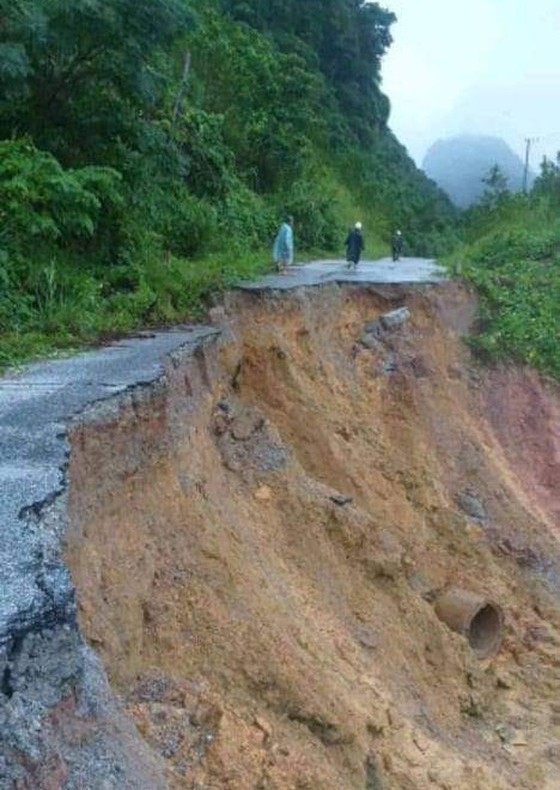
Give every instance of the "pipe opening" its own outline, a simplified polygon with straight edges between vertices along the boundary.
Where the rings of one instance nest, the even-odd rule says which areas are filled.
[[[503,636],[504,616],[501,608],[475,593],[464,589],[455,588],[448,590],[437,599],[435,606],[436,614],[448,627],[467,638],[470,646],[479,658],[487,658],[497,653],[500,648]]]
[[[470,624],[468,634],[469,643],[478,656],[482,658],[492,655],[499,649],[502,638],[502,631],[503,619],[499,610],[491,604],[485,604],[475,615]]]

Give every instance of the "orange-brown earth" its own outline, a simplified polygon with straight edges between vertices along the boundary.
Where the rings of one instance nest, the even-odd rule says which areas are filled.
[[[81,624],[144,739],[166,761],[170,787],[290,790],[494,790],[560,788],[560,591],[559,560],[560,402],[558,389],[529,371],[510,368],[487,372],[476,365],[461,338],[473,319],[474,301],[461,285],[450,283],[433,288],[317,288],[285,295],[234,294],[215,317],[225,332],[193,357],[171,359],[161,385],[134,392],[117,417],[75,426],[70,461],[70,534],[66,553],[78,589]],[[468,643],[436,618],[432,601],[449,585],[467,588],[501,604],[506,614],[505,641],[497,657],[478,661]],[[402,304],[410,308],[412,319],[369,350],[357,342],[365,323]],[[485,519],[468,516],[458,503],[466,492],[484,507]]]

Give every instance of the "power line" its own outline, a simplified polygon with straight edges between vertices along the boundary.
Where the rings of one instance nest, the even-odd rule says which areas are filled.
[[[558,132],[552,132],[545,135],[540,135],[534,140],[540,141],[548,139],[552,137],[556,137],[560,136],[560,131],[556,131]]]

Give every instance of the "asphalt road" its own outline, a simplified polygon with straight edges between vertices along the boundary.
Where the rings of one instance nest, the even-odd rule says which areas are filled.
[[[22,513],[32,507],[38,508],[66,488],[65,470],[68,450],[66,434],[71,419],[92,404],[110,403],[110,399],[140,385],[156,381],[163,373],[163,359],[174,352],[194,349],[202,339],[218,332],[210,327],[196,327],[188,330],[155,333],[118,342],[110,346],[64,359],[53,360],[29,365],[21,373],[0,379],[0,652],[7,635],[16,631],[24,631],[41,617],[45,608],[52,607],[57,594],[69,585],[60,564],[59,545],[64,533],[64,524],[53,524],[51,529],[30,526],[29,519],[22,519]],[[52,578],[46,579],[42,563],[49,564]]]
[[[436,283],[446,279],[446,272],[433,259],[417,258],[404,258],[394,263],[390,257],[376,260],[365,260],[360,262],[356,269],[349,269],[345,260],[319,260],[303,265],[293,265],[285,275],[275,274],[266,275],[254,281],[241,283],[239,287],[245,290],[256,290],[271,289],[289,290],[304,286],[316,286],[331,282],[363,284],[385,284],[408,283],[413,284]]]

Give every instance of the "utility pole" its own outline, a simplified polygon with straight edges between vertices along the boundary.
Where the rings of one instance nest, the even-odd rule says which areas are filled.
[[[523,193],[527,194],[529,165],[530,153],[532,143],[540,142],[541,137],[534,137],[532,138],[525,138],[526,147],[525,156],[525,160],[523,178]]]
[[[525,163],[523,177],[523,193],[525,194],[527,193],[528,173],[529,165],[529,161],[531,142],[532,142],[531,138],[525,138],[526,147],[525,158]]]

